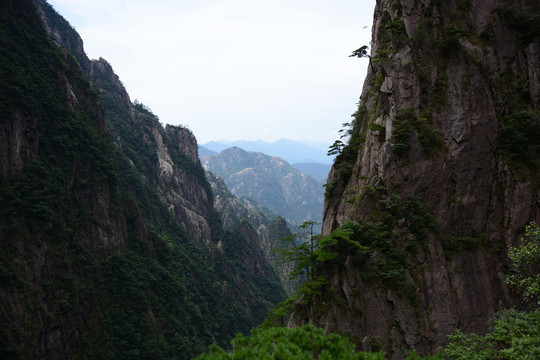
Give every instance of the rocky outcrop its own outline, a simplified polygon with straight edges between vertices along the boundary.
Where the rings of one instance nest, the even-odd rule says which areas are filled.
[[[283,287],[287,295],[291,296],[301,283],[302,279],[298,277],[295,280],[290,278],[292,272],[295,265],[292,263],[281,263],[278,249],[286,249],[292,246],[291,242],[284,241],[283,239],[291,236],[290,226],[284,218],[273,213],[249,199],[244,197],[238,197],[232,194],[227,188],[222,178],[215,175],[208,171],[205,173],[211,185],[214,196],[214,206],[219,213],[226,229],[233,229],[236,227],[246,228],[247,223],[255,231],[258,238],[259,245],[255,248],[261,248],[265,261],[269,262],[278,276]]]
[[[130,141],[126,132],[127,127],[137,128],[138,135],[146,144],[150,162],[157,156],[157,164],[153,164],[144,175],[146,179],[152,179],[157,175],[158,182],[152,182],[165,205],[181,222],[185,231],[193,236],[193,240],[199,243],[210,243],[211,234],[207,219],[212,211],[211,195],[203,187],[204,180],[194,178],[193,173],[178,166],[178,162],[191,162],[188,168],[201,168],[197,153],[197,142],[192,133],[186,128],[167,125],[165,130],[150,109],[139,103],[133,105],[128,93],[111,66],[105,59],[89,60],[84,52],[82,39],[66,21],[55,13],[45,1],[37,0],[34,2],[48,34],[57,44],[64,47],[75,57],[90,80],[99,90],[105,113],[117,145],[128,159],[133,156]],[[132,163],[138,165],[137,159],[131,159]],[[151,173],[155,170],[157,174]]]
[[[240,224],[243,220],[247,220],[260,236],[265,232],[267,224],[271,221],[268,219],[278,216],[260,205],[245,197],[239,197],[232,194],[227,187],[223,179],[206,170],[206,176],[211,185],[212,190],[214,197],[214,206],[219,213],[223,222],[225,228],[230,229]]]
[[[11,115],[14,121],[4,122],[0,125],[1,162],[0,164],[3,177],[9,177],[21,171],[24,165],[34,159],[37,153],[37,149],[39,144],[39,134],[37,130],[38,121],[35,117],[26,115],[20,110],[15,110]]]
[[[405,260],[399,269],[403,288],[397,289],[381,276],[392,276],[383,266],[393,255],[374,248],[362,263],[352,258],[332,270],[331,285],[335,290],[329,312],[319,310],[328,307],[328,299],[319,299],[314,306],[296,311],[291,324],[311,322],[333,331],[347,333],[366,349],[382,348],[400,359],[411,348],[428,355],[445,342],[447,334],[458,328],[466,332],[485,333],[492,312],[515,302],[504,282],[504,270],[508,265],[506,247],[518,241],[527,222],[540,219],[539,172],[537,139],[540,132],[538,78],[540,70],[538,29],[533,20],[540,10],[536,2],[472,1],[436,1],[380,0],[375,9],[370,65],[348,145],[337,158],[330,175],[325,204],[323,233],[327,235],[348,221],[377,226],[384,222],[391,235],[389,239]],[[417,234],[408,212],[416,201],[436,220]],[[379,278],[374,280],[365,273],[374,264],[378,264]]]
[[[207,219],[213,210],[212,196],[203,185],[204,178],[196,178],[191,170],[193,166],[199,170],[197,174],[202,174],[202,169],[197,154],[197,143],[193,134],[185,128],[167,125],[164,134],[165,140],[157,128],[153,129],[154,140],[157,147],[157,155],[159,163],[157,189],[164,204],[182,223],[186,232],[193,235],[193,239],[198,242],[209,243],[211,238],[211,231]],[[178,166],[178,160],[190,163],[190,167],[184,168]],[[170,151],[168,147],[174,147]]]
[[[33,0],[35,6],[39,16],[42,19],[44,28],[51,38],[58,44],[66,48],[77,60],[81,69],[86,73],[89,71],[91,64],[85,53],[83,41],[79,34],[75,30],[64,18],[56,16],[55,10],[44,0]]]

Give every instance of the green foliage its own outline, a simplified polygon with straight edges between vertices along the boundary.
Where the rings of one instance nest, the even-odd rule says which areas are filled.
[[[345,144],[340,140],[336,140],[329,148],[327,155],[330,156],[336,155],[340,155]]]
[[[475,236],[469,237],[456,237],[447,235],[442,237],[442,244],[444,251],[446,257],[451,258],[455,254],[464,251],[473,251],[482,248],[486,243],[486,239],[485,234],[482,233]]]
[[[355,347],[348,338],[338,334],[324,334],[323,330],[310,324],[295,328],[275,327],[254,329],[249,336],[237,335],[232,341],[232,351],[227,351],[215,344],[210,346],[208,353],[202,354],[195,359],[198,360],[259,359],[298,359],[307,360],[311,359],[332,360],[383,360],[387,359],[385,352],[381,351],[376,353],[360,352],[355,352]],[[443,360],[440,355],[421,357],[413,351],[404,360]]]
[[[355,233],[359,231],[360,227],[355,223],[350,220],[335,230],[329,235],[320,239],[317,254],[317,262],[322,263],[329,261],[336,261],[343,262],[343,257],[346,256],[364,252],[369,248],[362,245],[355,238]]]
[[[370,130],[375,131],[385,131],[386,129],[387,128],[383,125],[375,124],[370,124],[370,127],[369,125]]]
[[[325,237],[318,235],[313,235],[313,230],[314,222],[306,222],[299,227],[307,231],[307,233],[301,234],[294,234],[286,240],[291,241],[298,237],[306,239],[298,245],[292,248],[282,249],[277,249],[281,256],[280,262],[292,262],[296,264],[295,269],[291,275],[293,277],[300,275],[306,276],[308,282],[315,280],[315,269],[322,264],[328,262],[341,261],[344,256],[367,250],[367,247],[363,246],[357,241],[352,238],[353,234],[359,230],[358,224],[352,222],[348,222],[334,231],[329,235]]]
[[[407,255],[416,253],[425,246],[426,232],[436,232],[438,227],[438,221],[418,198],[412,196],[402,199],[398,194],[380,195],[381,190],[376,194],[383,197],[377,202],[377,207],[371,214],[371,218],[357,223],[352,226],[348,223],[344,225],[351,231],[349,236],[350,240],[363,247],[367,248],[359,252],[357,247],[349,245],[348,249],[345,253],[361,266],[361,275],[365,281],[379,281],[388,288],[403,292],[410,291],[404,286],[405,276],[407,269]],[[345,260],[342,256],[339,261]]]
[[[537,3],[532,2],[530,7],[523,7],[500,5],[495,8],[495,11],[505,19],[513,29],[517,30],[520,41],[525,44],[528,44],[540,38],[540,10]]]
[[[396,50],[397,50],[407,43],[408,38],[406,32],[406,30],[403,18],[398,18],[385,25],[384,29],[386,35],[383,42],[392,46]]]
[[[533,222],[526,226],[526,237],[521,239],[521,244],[517,247],[509,247],[509,257],[513,264],[512,273],[508,275],[506,279],[508,284],[518,287],[523,290],[523,296],[526,301],[531,302],[536,301],[540,306],[540,229],[536,223]]]
[[[532,360],[540,358],[540,311],[526,312],[522,312],[515,310],[507,310],[497,313],[494,317],[491,327],[491,331],[484,337],[474,334],[468,336],[457,330],[449,338],[450,342],[441,352],[445,359],[450,360]]]
[[[464,30],[459,28],[453,27],[445,28],[442,35],[442,40],[438,42],[438,46],[439,46],[441,50],[443,55],[448,56],[454,55],[458,53],[460,47],[459,44],[459,39],[470,36],[471,35]]]
[[[410,146],[410,139],[412,132],[414,128],[414,123],[416,122],[417,116],[413,108],[402,108],[397,110],[396,115],[394,119],[392,131],[392,141],[394,145],[394,151],[399,155],[403,155],[407,154]]]
[[[501,147],[501,152],[507,156],[511,163],[518,166],[522,165],[529,168],[535,168],[538,164],[538,160],[540,157],[540,144],[537,139],[540,133],[540,113],[531,111],[519,111],[503,117],[500,131]]]
[[[367,51],[368,47],[369,46],[365,45],[353,51],[351,55],[348,56],[351,57],[356,57],[361,58],[366,57],[370,57]]]
[[[393,124],[392,135],[392,141],[394,145],[394,150],[398,155],[403,156],[407,154],[410,147],[410,140],[412,132],[415,130],[417,131],[420,144],[426,156],[430,157],[436,155],[447,146],[440,130],[433,126],[429,116],[423,115],[419,117],[412,108],[402,108],[397,110]]]
[[[344,123],[352,128],[347,130],[346,136],[350,137],[348,143],[343,147],[341,147],[340,151],[334,162],[334,175],[330,182],[324,185],[326,189],[325,193],[327,197],[332,197],[334,193],[337,199],[340,195],[344,188],[344,184],[349,180],[352,174],[354,165],[358,152],[359,147],[365,140],[365,139],[360,132],[361,125],[366,121],[367,115],[367,107],[360,105],[358,109],[355,113],[351,115],[354,119],[351,123]]]
[[[372,62],[376,63],[379,62],[383,62],[383,63],[389,60],[394,51],[393,50],[383,49],[377,49],[375,55],[372,59]]]
[[[446,148],[446,144],[444,139],[440,130],[432,125],[431,117],[420,116],[416,122],[416,126],[421,147],[427,156],[431,157],[437,154]]]
[[[384,355],[355,354],[353,344],[346,338],[337,334],[323,334],[323,330],[310,325],[290,329],[281,327],[275,327],[264,329],[254,329],[249,336],[238,335],[232,342],[232,352],[227,352],[215,345],[210,348],[209,353],[200,355],[196,360],[257,359],[310,359],[343,360],[364,359],[369,360],[384,359]]]
[[[441,354],[437,354],[430,356],[423,357],[419,356],[415,350],[412,350],[407,356],[405,359],[406,360],[444,360]]]
[[[281,240],[283,240],[292,243],[299,239],[300,243],[296,246],[284,248],[278,248],[275,250],[280,256],[278,263],[292,263],[296,265],[291,273],[291,279],[301,275],[306,277],[308,281],[313,279],[314,268],[317,256],[316,252],[319,246],[318,240],[321,236],[313,234],[314,226],[318,223],[311,221],[306,221],[298,227],[304,232],[293,234]]]
[[[296,264],[294,270],[291,274],[292,278],[300,276],[305,278],[306,280],[291,297],[277,305],[269,314],[263,325],[264,327],[277,326],[283,326],[293,309],[299,305],[305,305],[310,303],[314,296],[322,296],[330,290],[328,280],[321,276],[316,276],[316,270],[326,266],[331,263],[342,262],[345,256],[365,251],[369,249],[350,237],[358,230],[358,225],[352,222],[348,222],[325,238],[318,235],[313,235],[314,222],[306,222],[299,227],[307,232],[300,234],[295,234],[285,239],[290,242],[299,237],[305,239],[300,244],[291,248],[277,249],[281,257],[279,262]]]
[[[489,340],[475,334],[468,336],[464,334],[459,330],[456,330],[453,335],[448,336],[450,343],[441,352],[446,360],[494,360],[496,352],[492,347],[492,345]]]

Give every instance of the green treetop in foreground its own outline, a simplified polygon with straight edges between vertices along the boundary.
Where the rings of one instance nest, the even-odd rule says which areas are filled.
[[[209,354],[204,354],[198,357],[197,360],[232,359],[312,359],[316,358],[321,359],[358,359],[354,354],[354,345],[347,339],[336,334],[324,335],[322,329],[318,329],[311,325],[306,326],[290,329],[282,327],[276,327],[265,329],[257,329],[253,331],[250,336],[245,336],[239,335],[232,341],[233,351],[229,353],[215,345],[210,348]]]
[[[314,359],[325,360],[385,360],[385,352],[371,353],[355,352],[354,346],[347,338],[337,334],[324,334],[323,330],[310,324],[291,329],[283,327],[261,328],[253,330],[250,336],[237,335],[232,342],[233,349],[230,353],[215,345],[211,346],[208,354],[199,355],[195,360],[237,360],[241,359],[250,360],[255,359],[259,360],[274,359],[287,360],[291,359],[304,360]],[[422,360],[413,352],[405,360]],[[432,360],[443,359],[439,357],[428,357],[423,360]]]

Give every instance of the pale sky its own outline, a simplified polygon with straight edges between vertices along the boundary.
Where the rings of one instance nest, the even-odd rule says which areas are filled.
[[[91,59],[102,57],[109,62],[126,87],[132,101],[136,99],[150,108],[164,124],[185,125],[193,131],[200,144],[213,140],[262,140],[271,142],[281,138],[303,141],[326,142],[330,144],[338,138],[342,123],[349,122],[358,102],[368,64],[367,60],[347,57],[354,50],[370,43],[375,0],[48,0],[51,5],[75,27],[83,39],[86,52]]]

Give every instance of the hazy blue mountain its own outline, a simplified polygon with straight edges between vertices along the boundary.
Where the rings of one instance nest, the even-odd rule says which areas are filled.
[[[309,144],[286,139],[281,139],[271,143],[259,140],[255,141],[237,140],[239,141],[213,141],[203,144],[205,148],[218,152],[235,146],[248,151],[260,152],[269,155],[278,156],[286,160],[289,164],[301,162],[302,163],[310,162],[330,165],[334,157],[327,156],[328,144],[322,143],[311,143]]]
[[[292,165],[304,173],[310,176],[319,181],[323,184],[326,183],[327,178],[330,170],[331,169],[331,165],[317,163],[309,162],[300,162],[292,164]]]
[[[215,174],[221,176],[232,193],[238,196],[245,196],[250,198],[274,212],[297,224],[309,220],[320,222],[322,217],[324,189],[318,181],[294,167],[278,156],[271,156],[258,152],[249,152],[237,147],[233,147],[223,151],[217,155],[200,157],[204,167]]]
[[[211,150],[203,146],[199,145],[198,146],[198,152],[199,156],[214,155],[218,153],[218,152]]]

